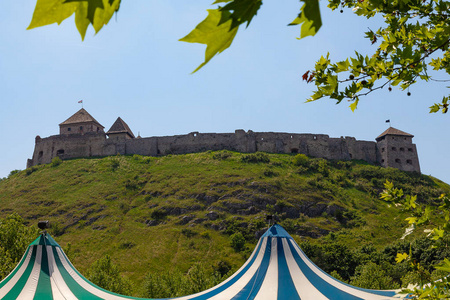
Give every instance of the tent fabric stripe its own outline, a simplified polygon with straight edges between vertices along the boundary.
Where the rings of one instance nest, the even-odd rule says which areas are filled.
[[[277,246],[279,250],[277,251],[278,257],[278,263],[279,275],[278,282],[279,286],[278,293],[278,299],[290,299],[294,300],[301,299],[298,294],[298,292],[295,288],[292,279],[287,263],[286,257],[284,254],[282,241],[286,238],[278,238],[277,241]]]
[[[405,298],[405,295],[398,295],[395,290],[384,291],[361,289],[339,281],[329,275],[316,266],[305,254],[291,236],[280,225],[274,225],[263,235],[246,263],[229,278],[217,286],[196,294],[172,299],[179,300],[307,300],[341,300],[381,300]],[[96,286],[81,275],[71,263],[61,248],[50,236],[43,234],[30,245],[18,265],[0,284],[0,299],[11,300],[15,299],[52,300],[118,300],[143,299],[119,295]]]
[[[35,290],[34,299],[33,297],[34,300],[47,299],[48,295],[53,295],[52,289],[51,287],[49,267],[49,262],[47,252],[47,248],[44,247],[46,246],[39,246],[39,247],[44,250],[42,252],[40,266],[37,267],[40,268],[37,282],[37,286]]]
[[[212,291],[213,297],[208,297],[203,299],[217,300],[232,299],[242,288],[246,286],[251,279],[258,268],[263,258],[265,252],[267,241],[263,240],[260,248],[254,260],[232,281],[230,285],[225,285],[220,289],[220,293],[215,293],[216,288]],[[195,297],[191,299],[196,299]]]
[[[231,300],[242,299],[246,299],[253,298],[257,293],[261,287],[261,285],[266,274],[268,269],[271,255],[271,247],[272,241],[268,240],[265,248],[264,255],[260,264],[256,271],[253,275],[251,279],[240,292],[237,293]]]
[[[60,269],[55,259],[54,248],[47,246],[47,251],[49,259],[50,264],[50,268],[49,270],[52,275],[51,277],[52,279],[51,283],[52,289],[53,299],[58,300],[77,300],[77,299],[68,286],[61,274]]]
[[[277,250],[277,246],[276,239],[272,238],[271,246],[270,261],[269,267],[267,273],[257,294],[254,300],[269,300],[277,298],[278,290],[278,271]]]
[[[291,241],[290,246],[291,250],[293,250],[294,256],[299,265],[301,270],[316,287],[320,287],[320,290],[326,295],[332,296],[334,299],[386,299],[386,297],[391,297],[395,295],[395,291],[389,291],[367,290],[345,284],[327,274],[310,261],[303,252],[298,245]],[[341,298],[337,298],[337,294],[333,294],[340,291],[348,293]],[[349,295],[355,296],[353,298]]]
[[[312,299],[323,300],[328,299],[312,284],[301,270],[297,262],[292,254],[291,250],[288,244],[288,240],[283,238],[283,249],[287,258],[288,256],[288,266],[290,274],[298,274],[298,276],[294,276],[292,277],[296,290],[300,292],[300,297],[304,299]]]
[[[250,257],[244,265],[235,273],[229,278],[220,284],[214,287],[202,292],[193,295],[177,298],[177,300],[204,300],[216,295],[220,292],[228,288],[241,278],[244,273],[249,269],[256,259],[257,255],[260,251],[260,250],[266,248],[265,241],[261,239],[257,245],[257,246]]]
[[[103,299],[119,300],[126,299],[132,299],[132,298],[117,296],[113,293],[109,292],[105,292],[98,287],[94,286],[77,272],[75,268],[70,264],[60,248],[56,248],[57,255],[55,255],[59,268],[64,279],[68,284],[69,287],[78,299],[94,300]]]
[[[28,247],[20,262],[8,276],[4,278],[4,280],[0,282],[0,298],[4,296],[9,289],[9,287],[15,286],[14,285],[17,280],[12,279],[17,278],[21,275],[17,275],[15,274],[20,274],[23,272],[22,269],[26,268],[30,259],[32,255],[32,251],[31,247]],[[4,289],[2,288],[5,287]]]
[[[1,291],[5,290],[6,294],[1,293],[2,299],[16,299],[24,287],[27,280],[30,276],[34,263],[36,256],[36,248],[33,247],[32,251],[30,251],[30,255],[28,260],[26,264],[25,263],[12,279],[10,283],[12,284],[11,288],[7,291],[7,284]]]

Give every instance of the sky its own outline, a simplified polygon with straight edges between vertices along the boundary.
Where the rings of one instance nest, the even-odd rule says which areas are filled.
[[[82,107],[77,101],[83,100],[83,107],[108,130],[119,115],[135,133],[144,137],[186,134],[194,131],[224,133],[239,129],[259,131],[327,134],[331,137],[352,136],[359,140],[372,141],[390,125],[385,122],[389,118],[393,127],[414,135],[413,141],[417,147],[422,173],[434,176],[450,184],[450,162],[447,158],[450,142],[448,130],[450,115],[428,113],[428,107],[448,93],[445,83],[419,83],[410,88],[411,96],[395,88],[390,93],[385,89],[362,98],[357,110],[352,112],[345,101],[337,106],[333,100],[325,99],[310,103],[304,103],[315,87],[301,80],[301,75],[313,68],[316,60],[329,52],[332,60],[344,59],[357,51],[368,54],[374,51],[368,40],[364,38],[364,30],[378,28],[380,20],[368,20],[354,16],[350,10],[332,12],[321,3],[323,26],[316,36],[298,40],[300,27],[287,25],[295,18],[301,6],[300,1],[266,1],[248,28],[241,28],[230,48],[212,59],[206,66],[195,74],[190,73],[203,62],[205,45],[178,42],[205,18],[213,0],[123,0],[118,14],[96,35],[91,27],[82,42],[71,16],[59,26],[55,24],[26,31],[31,20],[36,0],[5,1],[0,12],[0,86],[2,94],[0,112],[0,177],[5,177],[14,169],[25,169],[27,158],[32,158],[35,136],[45,137],[59,133],[59,125]],[[443,74],[437,79],[448,79]]]

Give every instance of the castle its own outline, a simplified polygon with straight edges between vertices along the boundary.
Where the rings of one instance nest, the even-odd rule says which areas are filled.
[[[206,133],[192,132],[186,135],[141,138],[135,136],[127,124],[119,117],[105,134],[103,126],[83,108],[60,124],[60,134],[44,138],[36,137],[33,157],[27,161],[27,168],[36,165],[50,163],[55,156],[63,159],[101,156],[138,154],[148,156],[160,156],[170,154],[183,154],[207,151],[226,150],[248,153],[259,151],[274,153],[300,153],[313,157],[338,160],[358,159],[386,167],[391,167],[406,171],[420,172],[420,167],[416,147],[412,142],[413,135],[390,127],[376,138],[376,142],[370,141],[360,141],[352,137],[331,138],[327,135],[321,134],[303,134],[247,131],[237,130],[233,133]]]

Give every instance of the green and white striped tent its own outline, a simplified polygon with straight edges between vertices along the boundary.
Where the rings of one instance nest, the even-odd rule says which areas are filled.
[[[175,298],[179,300],[290,300],[319,300],[332,299],[353,300],[351,299],[370,300],[397,299],[406,297],[393,290],[383,291],[363,289],[348,285],[337,280],[325,273],[309,260],[291,236],[280,225],[274,225],[262,236],[252,254],[245,264],[232,276],[220,284],[208,290],[193,295]],[[85,300],[98,299],[114,300],[135,299],[143,299],[119,295],[105,290],[91,283],[74,268],[58,244],[47,234],[43,234],[31,243],[19,264],[0,284],[0,299],[69,300],[81,299]]]

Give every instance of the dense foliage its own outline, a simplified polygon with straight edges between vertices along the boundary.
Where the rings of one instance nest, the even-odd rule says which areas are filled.
[[[37,227],[29,227],[24,224],[24,220],[17,214],[12,214],[0,220],[0,280],[10,273],[20,260],[28,246],[33,240],[37,238],[37,234],[38,232]]]
[[[450,281],[448,275],[450,272],[450,250],[448,244],[450,236],[450,213],[448,209],[450,206],[450,198],[445,194],[441,194],[438,199],[424,203],[418,203],[416,195],[405,194],[402,189],[395,187],[392,182],[387,181],[385,184],[385,189],[381,195],[383,199],[400,207],[404,210],[410,212],[410,216],[405,219],[410,225],[406,230],[402,239],[413,233],[418,226],[426,229],[424,231],[428,233],[426,242],[427,246],[426,251],[420,254],[428,257],[428,265],[433,264],[431,267],[437,271],[437,276],[432,276],[428,267],[417,257],[417,253],[410,247],[409,252],[405,249],[397,254],[396,261],[400,263],[408,261],[414,271],[408,279],[408,282],[416,285],[407,291],[422,299],[446,299],[450,298]],[[429,258],[431,252],[435,254],[436,248],[440,253],[439,257],[434,260]]]

